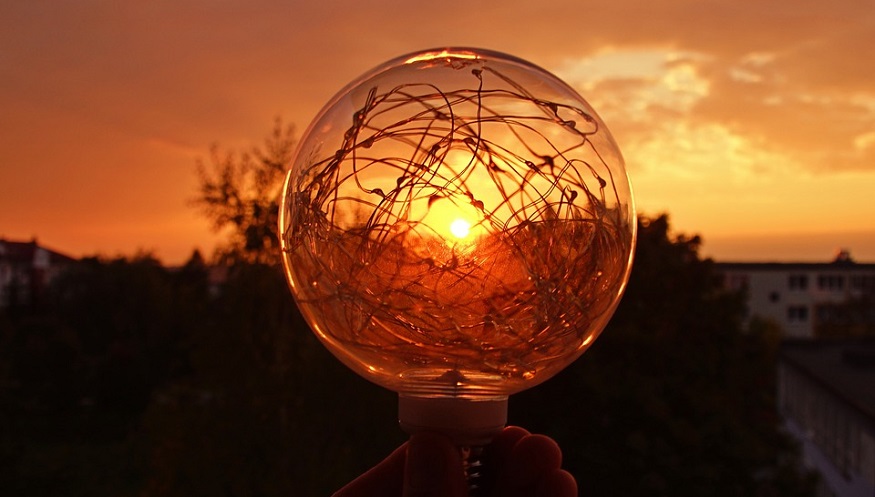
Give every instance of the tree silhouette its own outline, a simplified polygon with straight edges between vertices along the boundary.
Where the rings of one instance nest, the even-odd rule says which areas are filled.
[[[0,313],[0,427],[0,487],[5,495],[30,496],[55,495],[137,495],[142,484],[147,444],[131,436],[138,431],[144,410],[163,389],[189,375],[190,332],[202,320],[208,296],[206,269],[198,253],[178,272],[167,269],[148,253],[128,258],[120,257],[108,260],[92,257],[77,262],[55,280],[40,311],[13,319]]]
[[[197,166],[199,189],[193,203],[213,225],[215,230],[227,232],[229,238],[218,249],[218,257],[227,263],[234,262],[262,263],[270,265],[279,265],[280,254],[277,230],[280,195],[285,175],[290,166],[296,143],[294,126],[284,125],[281,119],[277,118],[272,131],[265,140],[262,147],[253,147],[250,151],[239,154],[222,150],[217,146],[212,146],[209,164],[199,160]]]
[[[788,436],[781,432],[776,402],[775,369],[778,340],[775,331],[759,323],[743,328],[745,295],[725,291],[711,260],[699,258],[699,237],[671,236],[667,215],[639,219],[639,237],[635,263],[626,294],[604,334],[582,358],[557,377],[511,401],[512,420],[554,434],[566,450],[566,462],[579,479],[588,496],[704,496],[812,495],[812,479],[798,470],[798,455]]]
[[[149,408],[139,437],[148,445],[151,455],[143,495],[177,496],[209,495],[327,495],[377,461],[403,439],[395,421],[394,396],[349,372],[319,344],[298,313],[280,271],[262,264],[237,263],[230,269],[229,276],[193,338],[192,375],[163,389]]]
[[[756,323],[743,325],[745,295],[725,291],[713,261],[699,257],[700,237],[671,234],[668,215],[640,218],[636,259],[626,295],[606,331],[587,354],[555,379],[511,399],[511,421],[556,436],[566,452],[566,462],[589,496],[714,495],[812,495],[812,478],[797,469],[798,455],[789,438],[781,432],[775,397],[775,365],[778,341],[773,329]],[[362,381],[338,365],[313,338],[284,289],[275,266],[278,252],[274,228],[278,198],[246,193],[260,166],[271,171],[262,176],[281,183],[280,164],[287,168],[293,137],[278,121],[262,152],[237,159],[230,155],[220,161],[214,150],[214,181],[202,172],[201,204],[216,227],[233,226],[225,253],[239,271],[249,262],[269,263],[275,269],[247,273],[246,279],[233,281],[220,305],[224,316],[212,324],[198,347],[203,360],[197,377],[207,391],[239,390],[237,406],[212,407],[179,426],[173,447],[203,447],[203,440],[220,441],[235,454],[246,453],[261,462],[254,468],[234,457],[210,459],[209,468],[221,468],[222,489],[253,485],[251,476],[234,477],[235,466],[245,475],[262,470],[257,493],[280,489],[306,488],[308,493],[327,494],[378,459],[381,451],[400,439],[398,428],[380,417],[391,411],[391,395],[374,387],[362,388]],[[343,405],[330,425],[323,424],[327,405]],[[235,430],[235,436],[215,436],[207,428],[216,425]],[[194,455],[181,451],[177,460],[184,466],[196,464]],[[326,478],[323,465],[333,461],[333,478]],[[222,448],[207,444],[210,453],[223,454]],[[256,430],[246,420],[262,419]],[[195,435],[201,443],[182,442]],[[199,493],[188,487],[179,493]]]
[[[281,183],[292,156],[293,129],[278,120],[263,146],[238,156],[214,147],[210,165],[198,163],[201,184],[194,204],[229,238],[219,249],[224,281],[209,280],[211,269],[198,252],[182,267],[170,270],[146,254],[128,259],[88,259],[58,281],[50,304],[41,315],[13,316],[0,314],[0,452],[0,487],[11,495],[223,495],[246,496],[327,495],[387,455],[405,437],[397,425],[395,396],[347,371],[314,337],[296,308],[278,266],[280,257],[275,227]],[[605,333],[581,359],[551,380],[511,398],[510,421],[558,439],[564,451],[566,467],[578,478],[584,496],[812,496],[812,480],[798,469],[797,450],[780,429],[775,396],[775,364],[778,336],[765,322],[742,323],[744,295],[725,291],[712,261],[699,257],[700,238],[672,234],[667,215],[639,219],[639,244],[627,292]]]

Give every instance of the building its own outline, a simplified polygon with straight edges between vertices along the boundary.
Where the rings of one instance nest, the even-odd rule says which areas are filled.
[[[723,274],[725,286],[734,290],[745,289],[748,294],[748,316],[771,320],[779,325],[787,338],[811,338],[835,335],[859,335],[871,333],[875,328],[875,264],[854,262],[846,252],[842,252],[832,263],[718,263],[717,268]]]
[[[800,442],[804,463],[822,476],[818,497],[870,497],[875,495],[875,338],[860,339],[787,341],[782,346],[778,364],[778,403],[788,431]]]
[[[40,246],[35,239],[27,242],[0,239],[0,309],[20,305],[28,305],[34,303],[44,291],[52,280],[65,268],[76,260],[66,255]]]

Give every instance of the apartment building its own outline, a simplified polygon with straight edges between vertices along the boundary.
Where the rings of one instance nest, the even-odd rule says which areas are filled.
[[[748,293],[748,316],[771,320],[781,326],[786,338],[811,338],[835,335],[862,335],[875,329],[875,308],[872,304],[875,293],[875,263],[855,263],[847,252],[841,252],[834,261],[827,263],[718,263],[717,267],[724,277],[724,284],[731,289],[745,289]]]
[[[875,495],[875,339],[869,337],[865,339],[799,340],[786,341],[782,346],[778,364],[778,406],[785,421],[786,429],[800,442],[804,464],[820,473],[819,497],[870,497]]]

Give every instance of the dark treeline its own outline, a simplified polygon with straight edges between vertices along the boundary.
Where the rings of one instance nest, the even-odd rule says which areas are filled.
[[[228,238],[209,266],[196,251],[185,266],[170,270],[148,255],[110,260],[84,259],[55,282],[37,305],[0,309],[0,494],[19,496],[326,496],[389,454],[405,438],[396,424],[396,396],[350,373],[321,346],[302,320],[279,269],[276,227],[279,191],[295,146],[294,129],[278,120],[263,145],[241,155],[214,149],[208,164],[198,163],[200,186],[194,203]],[[510,422],[555,437],[565,452],[565,466],[578,478],[583,496],[605,496],[812,496],[813,479],[798,472],[797,450],[779,429],[774,380],[779,331],[765,323],[743,323],[745,296],[724,291],[712,262],[699,257],[699,238],[671,235],[667,216],[640,219],[635,265],[625,296],[608,328],[582,358],[547,383],[511,398]]]
[[[388,454],[404,437],[395,422],[395,396],[355,376],[330,356],[311,334],[299,314],[276,265],[240,260],[219,267],[225,276],[219,285],[197,252],[185,266],[170,270],[148,256],[109,260],[86,258],[56,281],[38,306],[3,310],[0,319],[0,486],[4,495],[29,496],[208,496],[325,496]],[[724,292],[711,261],[698,257],[699,239],[671,235],[666,216],[641,221],[636,263],[626,296],[608,328],[585,355],[555,379],[511,399],[511,422],[556,437],[565,451],[567,468],[574,473],[585,496],[742,496],[811,495],[812,479],[796,471],[797,451],[780,431],[775,399],[776,329],[762,323],[743,324],[744,296]]]
[[[272,266],[243,262],[222,268],[225,282],[211,285],[209,269],[197,252],[185,266],[170,271],[148,256],[110,260],[85,259],[56,281],[37,307],[6,309],[0,317],[0,487],[3,495],[29,496],[46,495],[324,495],[342,476],[358,470],[402,440],[394,430],[392,396],[348,373],[322,349],[301,320],[280,273]]]

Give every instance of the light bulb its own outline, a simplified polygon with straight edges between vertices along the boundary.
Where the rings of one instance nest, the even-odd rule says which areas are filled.
[[[613,314],[630,272],[636,225],[631,190],[620,151],[604,123],[578,93],[547,71],[512,56],[479,49],[453,48],[417,53],[390,60],[352,82],[328,102],[302,136],[282,197],[280,228],[285,272],[301,312],[323,344],[346,365],[369,380],[400,393],[399,420],[409,433],[424,429],[443,431],[462,444],[484,444],[506,424],[508,395],[544,382],[587,350]]]

